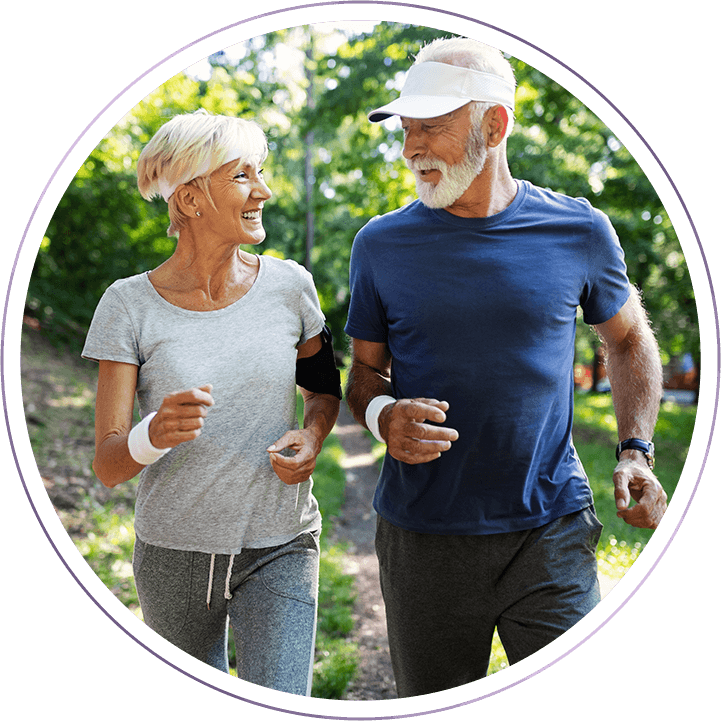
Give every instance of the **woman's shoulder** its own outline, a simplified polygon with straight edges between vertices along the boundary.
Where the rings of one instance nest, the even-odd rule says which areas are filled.
[[[150,283],[146,272],[139,274],[115,280],[104,291],[100,301],[102,305],[113,304],[134,305],[148,295]]]
[[[144,272],[139,274],[118,279],[114,281],[108,286],[108,290],[112,290],[121,294],[138,292],[147,288],[148,278],[148,272]]]
[[[264,254],[261,257],[261,263],[265,265],[268,273],[276,282],[280,282],[295,286],[301,286],[312,281],[312,275],[304,266],[294,260],[290,259],[280,258],[274,255]]]

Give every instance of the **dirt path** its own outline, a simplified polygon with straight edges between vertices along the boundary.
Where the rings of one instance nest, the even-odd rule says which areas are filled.
[[[335,431],[346,453],[344,464],[347,480],[345,492],[345,502],[342,515],[335,523],[334,540],[350,543],[346,571],[355,576],[357,599],[354,611],[355,627],[352,638],[359,645],[360,661],[357,676],[349,686],[343,698],[353,700],[375,700],[397,698],[389,655],[385,622],[385,611],[378,578],[378,566],[374,548],[374,540],[376,515],[372,507],[372,499],[378,475],[378,466],[371,454],[371,442],[363,428],[356,423],[343,402]]]

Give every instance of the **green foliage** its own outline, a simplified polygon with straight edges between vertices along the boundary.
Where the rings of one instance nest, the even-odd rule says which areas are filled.
[[[316,468],[313,474],[313,493],[318,502],[322,517],[328,527],[332,527],[334,521],[340,514],[343,505],[345,484],[345,473],[340,465],[344,452],[337,438],[332,434],[326,439],[322,452],[317,460]]]
[[[637,541],[631,545],[625,540],[618,541],[615,536],[609,536],[605,543],[601,542],[597,549],[597,561],[600,572],[611,579],[618,580],[629,570],[633,563],[637,558],[643,547],[642,541]]]
[[[330,325],[341,346],[348,303],[348,263],[354,234],[373,216],[401,206],[415,197],[414,182],[401,157],[402,135],[396,123],[369,124],[366,112],[396,96],[403,76],[420,45],[442,34],[433,29],[397,23],[379,23],[369,32],[353,35],[322,25],[283,30],[246,41],[238,58],[221,51],[210,56],[205,77],[179,73],[155,90],[111,129],[79,170],[51,220],[31,278],[27,306],[48,329],[79,346],[101,293],[113,280],[157,266],[174,249],[174,240],[166,238],[167,209],[163,201],[144,202],[135,188],[134,169],[141,148],[169,117],[203,107],[213,112],[256,119],[266,129],[271,151],[265,171],[274,195],[264,215],[268,237],[262,249],[310,266]],[[608,128],[578,100],[557,83],[519,59],[509,58],[518,79],[516,126],[507,146],[513,175],[570,195],[585,197],[611,217],[625,250],[631,280],[642,289],[666,361],[688,350],[699,360],[699,343],[694,294],[678,239],[655,191],[635,161]],[[583,324],[579,324],[579,353],[588,359],[599,341]],[[309,216],[313,221],[312,254],[305,258]]]
[[[133,525],[133,518],[131,514],[118,515],[111,502],[93,512],[93,521],[94,529],[88,532],[86,536],[76,540],[76,546],[86,561],[101,580],[124,605],[140,615],[138,598],[133,575],[132,560],[135,537]]]
[[[320,659],[315,662],[313,684],[311,696],[319,698],[339,699],[355,673],[357,666],[357,650],[354,645],[340,639],[332,639],[319,646]]]
[[[596,511],[604,526],[599,546],[608,558],[615,557],[614,563],[622,567],[627,563],[620,557],[628,553],[631,562],[645,545],[652,534],[650,530],[633,528],[616,516],[612,477],[615,466],[615,448],[617,441],[616,423],[610,394],[577,394],[575,404],[574,443],[589,478],[594,495]],[[695,406],[683,406],[665,402],[661,407],[654,436],[657,458],[655,473],[671,501],[683,468],[692,436],[696,412]]]
[[[340,515],[343,506],[346,476],[340,464],[344,453],[338,438],[332,434],[326,439],[313,474],[313,492],[318,502],[323,521],[324,530],[321,536],[321,549],[318,603],[318,618],[312,696],[324,698],[340,698],[355,672],[358,662],[357,646],[348,639],[354,627],[353,606],[356,597],[353,578],[344,571],[344,546],[330,543],[327,539],[335,519]],[[297,406],[299,417],[302,417],[302,401],[299,393]]]
[[[491,653],[487,675],[491,675],[508,667],[509,664],[505,650],[501,642],[497,629],[494,632]]]
[[[352,612],[355,595],[352,577],[343,572],[343,548],[322,542],[318,606],[318,620],[312,696],[326,698],[341,698],[345,689],[355,673],[358,663],[357,647],[348,639],[354,625]]]

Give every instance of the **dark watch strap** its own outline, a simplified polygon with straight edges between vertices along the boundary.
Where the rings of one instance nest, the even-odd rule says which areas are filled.
[[[654,445],[652,442],[634,438],[630,438],[620,442],[617,446],[616,451],[616,458],[619,460],[621,452],[625,450],[638,450],[644,453],[649,466],[653,471],[655,460],[655,450]]]

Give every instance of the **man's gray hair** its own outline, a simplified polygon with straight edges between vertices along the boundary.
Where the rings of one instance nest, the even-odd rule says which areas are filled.
[[[509,62],[499,50],[482,42],[467,38],[459,37],[455,38],[439,38],[422,47],[416,56],[414,64],[425,62],[439,62],[497,75],[511,83],[515,90],[516,84],[514,72]],[[495,104],[482,101],[471,101],[471,121],[474,127],[480,124],[486,111]],[[514,121],[513,111],[509,117],[509,123],[505,137],[509,136],[512,130]]]

